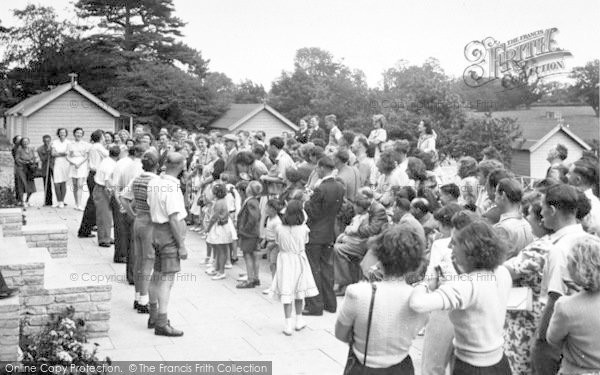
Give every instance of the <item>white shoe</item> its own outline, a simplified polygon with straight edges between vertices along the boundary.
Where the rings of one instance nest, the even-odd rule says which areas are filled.
[[[226,275],[224,274],[218,273],[212,277],[212,280],[221,280],[226,278]]]
[[[226,269],[232,269],[232,264],[230,263],[226,263],[224,267]]]
[[[295,329],[296,331],[300,331],[305,328],[306,328],[307,324],[305,320],[303,319],[302,315],[296,317],[296,322]]]
[[[273,292],[270,287],[265,289],[262,292],[262,294],[267,295],[269,295],[273,293]]]
[[[286,324],[284,330],[283,328],[283,333],[287,336],[291,336],[293,332],[293,328],[291,320],[291,317],[290,319],[286,319]]]
[[[52,205],[53,208],[57,208],[60,207],[60,203],[58,202]]]
[[[246,281],[248,280],[248,276],[246,275],[240,275],[237,280],[238,281]]]
[[[58,207],[59,208],[64,208],[65,207],[63,202],[59,202]]]

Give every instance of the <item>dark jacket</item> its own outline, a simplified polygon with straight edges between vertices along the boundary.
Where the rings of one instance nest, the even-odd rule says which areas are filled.
[[[323,129],[320,128],[315,131],[311,129],[308,130],[307,135],[307,139],[309,142],[313,140],[318,138],[324,140],[326,144],[328,140],[328,139]]]
[[[260,218],[260,213],[259,202],[257,198],[253,197],[245,202],[242,206],[238,215],[237,224],[237,229],[239,237],[250,238],[259,238]]]
[[[315,244],[324,244],[333,243],[335,239],[334,226],[337,214],[342,205],[345,191],[344,186],[339,182],[332,178],[326,178],[319,186],[315,188],[310,200],[305,204],[305,208],[308,218],[307,224],[310,229],[309,242]]]
[[[378,202],[374,201],[371,205],[368,211],[369,217],[368,223],[364,223],[360,225],[357,231],[358,237],[363,238],[368,238],[376,235],[380,233],[384,225],[388,223],[387,213],[383,205]]]

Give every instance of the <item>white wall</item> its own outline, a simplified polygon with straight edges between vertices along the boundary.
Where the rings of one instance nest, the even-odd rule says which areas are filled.
[[[233,134],[240,130],[245,130],[251,132],[261,130],[266,133],[266,141],[275,136],[281,136],[284,130],[293,134],[294,130],[266,110],[263,110],[238,128],[233,130]]]
[[[69,138],[72,139],[72,132],[75,127],[80,127],[84,129],[84,140],[89,141],[89,137],[94,130],[99,129],[107,131],[114,131],[115,125],[115,118],[92,102],[74,90],[70,90],[27,118],[26,134],[30,137],[32,145],[41,145],[43,135],[48,134],[56,139],[56,130],[61,127],[67,128],[69,132]]]
[[[581,158],[583,150],[580,145],[573,140],[563,132],[561,131],[556,133],[536,150],[530,154],[531,160],[531,177],[536,178],[545,178],[548,167],[550,166],[546,159],[549,150],[553,149],[559,143],[565,146],[568,150],[568,156],[564,163],[569,164]]]

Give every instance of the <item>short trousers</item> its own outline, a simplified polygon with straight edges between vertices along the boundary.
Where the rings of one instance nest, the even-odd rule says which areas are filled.
[[[169,223],[161,224],[154,223],[153,242],[153,246],[155,251],[154,270],[155,272],[168,273],[175,273],[181,270],[177,244],[172,234]]]
[[[258,251],[258,238],[247,238],[240,236],[239,237],[239,246],[243,253],[246,254],[252,253]]]

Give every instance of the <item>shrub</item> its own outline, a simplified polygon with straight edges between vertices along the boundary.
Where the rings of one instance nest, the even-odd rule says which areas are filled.
[[[93,349],[86,345],[87,339],[84,331],[85,327],[85,322],[81,319],[74,319],[75,310],[71,305],[66,311],[55,316],[47,325],[41,333],[29,336],[25,336],[21,335],[21,348],[23,351],[23,357],[22,364],[39,369],[41,364],[67,366],[90,366],[87,368],[102,368],[102,365],[108,365],[111,363],[108,357],[104,360],[100,360],[97,356],[98,344],[94,343]],[[98,372],[93,371],[89,374],[95,374]],[[68,370],[66,374],[72,373]],[[70,367],[65,368],[69,370]]]
[[[17,207],[17,203],[15,192],[13,187],[4,186],[0,186],[0,208],[8,208]]]

